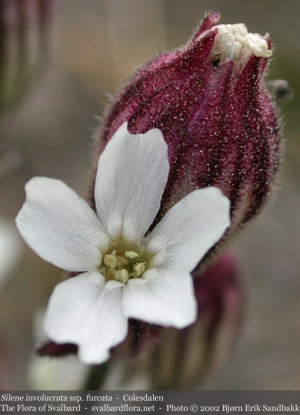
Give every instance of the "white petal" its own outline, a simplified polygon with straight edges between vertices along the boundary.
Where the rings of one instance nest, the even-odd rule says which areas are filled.
[[[159,266],[165,268],[171,268],[175,270],[187,272],[192,271],[205,254],[214,244],[218,242],[230,224],[230,218],[229,214],[230,204],[229,200],[224,196],[218,188],[214,187],[207,188],[193,191],[170,209],[162,220],[145,240],[146,244],[154,238],[163,235],[166,237],[166,253]],[[158,266],[157,261],[154,265]]]
[[[127,319],[122,312],[122,302],[123,288],[122,284],[116,284],[107,288],[104,277],[99,273],[86,273],[67,280],[57,285],[51,297],[49,302],[45,320],[45,330],[50,339],[58,343],[76,343],[79,347],[79,356],[81,360],[88,364],[100,364],[109,358],[109,349],[121,342],[126,337],[128,324]]]
[[[236,24],[232,25],[228,24],[229,25],[221,25],[215,26],[212,30],[218,29],[218,32],[216,36],[212,50],[212,55],[221,55],[221,62],[228,58],[231,59],[235,62],[248,59],[252,53],[256,56],[263,57],[269,57],[272,55],[272,51],[268,49],[267,41],[259,34],[248,33],[247,27],[243,24]]]
[[[61,181],[47,178],[36,177],[29,181],[25,187],[27,195],[26,201],[16,219],[17,226],[21,234],[31,248],[44,259],[68,271],[80,271],[95,270],[101,259],[101,254],[98,247],[103,248],[106,244],[108,239],[96,215],[84,200],[80,198],[77,194]]]
[[[272,51],[268,49],[268,45],[265,39],[260,36],[259,34],[255,34],[249,33],[246,37],[249,44],[255,56],[268,58],[268,57],[272,56]]]
[[[144,274],[143,278],[129,280],[128,284],[124,286],[124,295],[123,304],[124,312],[128,317],[135,318],[150,323],[166,326],[172,326],[178,328],[183,328],[193,323],[196,319],[197,309],[192,279],[191,275],[187,273],[181,273],[166,269],[152,269]]]
[[[167,146],[159,129],[153,129],[144,134],[131,135],[127,130],[127,123],[124,123],[112,137],[99,159],[95,191],[96,204],[99,218],[103,225],[107,228],[112,239],[117,238],[122,232],[124,239],[139,241],[148,229],[156,215],[159,208],[162,195],[168,176],[169,168]]]

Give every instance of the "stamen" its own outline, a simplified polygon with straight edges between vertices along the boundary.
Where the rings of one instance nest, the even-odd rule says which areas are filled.
[[[144,273],[146,268],[146,264],[141,262],[142,263],[138,263],[133,266],[135,267],[133,267],[137,275],[137,277],[139,277]]]
[[[129,279],[129,275],[127,270],[125,269],[120,270],[116,271],[115,277],[115,281],[116,280],[120,282],[125,284],[127,283]]]
[[[105,265],[111,268],[116,268],[117,263],[116,252],[117,251],[113,251],[111,254],[105,255],[104,260],[105,261],[103,261]]]
[[[126,251],[125,253],[125,257],[132,259],[138,258],[139,256],[139,254],[137,252],[133,251]]]
[[[100,273],[104,276],[107,281],[115,280],[124,284],[128,282],[130,278],[140,278],[146,270],[146,262],[140,262],[144,259],[143,252],[137,252],[133,250],[124,251],[121,246],[120,250],[118,249],[112,250],[104,256],[102,265],[99,268]]]

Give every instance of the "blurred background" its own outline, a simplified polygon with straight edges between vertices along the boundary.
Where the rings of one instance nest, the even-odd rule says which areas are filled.
[[[223,369],[206,381],[203,387],[209,389],[300,389],[300,338],[299,334],[300,306],[299,250],[300,246],[299,215],[299,136],[300,118],[299,84],[300,56],[299,30],[300,2],[296,0],[254,0],[250,2],[235,0],[90,0],[58,0],[50,9],[48,0],[40,21],[40,29],[28,34],[28,42],[36,42],[36,46],[27,48],[30,59],[22,55],[18,64],[13,61],[18,81],[26,69],[34,72],[22,97],[15,93],[13,105],[5,103],[0,122],[0,146],[4,152],[2,165],[7,167],[0,172],[0,228],[4,242],[0,242],[0,375],[1,389],[46,388],[78,388],[86,369],[73,359],[71,375],[62,363],[48,367],[39,365],[34,357],[34,347],[43,337],[40,321],[42,313],[53,288],[61,277],[61,271],[48,264],[34,254],[19,237],[13,226],[13,221],[24,201],[24,185],[32,176],[44,176],[61,179],[83,197],[87,194],[92,156],[92,139],[111,94],[129,78],[135,68],[160,52],[178,47],[186,42],[206,11],[220,11],[222,23],[245,23],[251,32],[270,33],[275,46],[268,80],[287,79],[294,94],[293,99],[280,105],[284,123],[285,157],[277,188],[267,209],[233,246],[239,258],[246,297],[245,318],[236,349]],[[19,92],[25,85],[20,85],[15,86]],[[62,372],[70,377],[62,380]],[[10,52],[14,44],[9,42]]]

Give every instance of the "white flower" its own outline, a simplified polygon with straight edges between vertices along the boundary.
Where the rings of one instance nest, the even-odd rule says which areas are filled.
[[[239,24],[224,24],[215,26],[212,30],[217,28],[218,32],[215,38],[212,53],[213,57],[217,57],[222,62],[228,59],[232,60],[234,62],[238,62],[243,63],[253,54],[258,57],[263,57],[267,58],[272,55],[272,51],[268,49],[267,41],[259,34],[248,33],[247,27],[241,23]]]
[[[98,217],[88,205],[61,181],[47,178],[34,178],[26,185],[27,199],[16,220],[20,232],[29,245],[44,259],[68,271],[85,272],[80,275],[60,283],[55,289],[50,299],[45,319],[45,330],[50,339],[58,343],[76,343],[79,347],[79,356],[86,363],[94,364],[103,362],[108,359],[110,349],[126,339],[129,317],[160,325],[182,328],[194,322],[196,317],[196,307],[191,272],[208,250],[221,238],[229,224],[229,200],[216,188],[212,187],[192,192],[170,209],[158,225],[145,237],[159,209],[162,195],[167,181],[169,169],[167,146],[159,129],[153,129],[145,134],[131,135],[124,123],[109,142],[99,159],[95,188],[95,198]]]

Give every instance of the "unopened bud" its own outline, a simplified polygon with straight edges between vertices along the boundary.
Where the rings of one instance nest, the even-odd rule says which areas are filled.
[[[263,207],[272,188],[279,164],[280,154],[280,137],[281,123],[273,102],[267,92],[264,83],[264,76],[269,57],[272,55],[270,37],[249,33],[244,24],[228,25],[217,25],[219,17],[215,12],[206,18],[190,40],[184,47],[161,55],[138,70],[114,101],[107,113],[97,140],[99,153],[103,150],[106,144],[121,125],[127,120],[129,133],[145,133],[154,127],[161,130],[168,146],[170,169],[169,177],[163,196],[161,207],[153,225],[157,223],[173,205],[193,190],[210,186],[218,186],[231,201],[231,226],[221,242],[248,223]],[[206,259],[211,258],[216,249],[212,248]],[[94,204],[92,191],[90,203]]]

